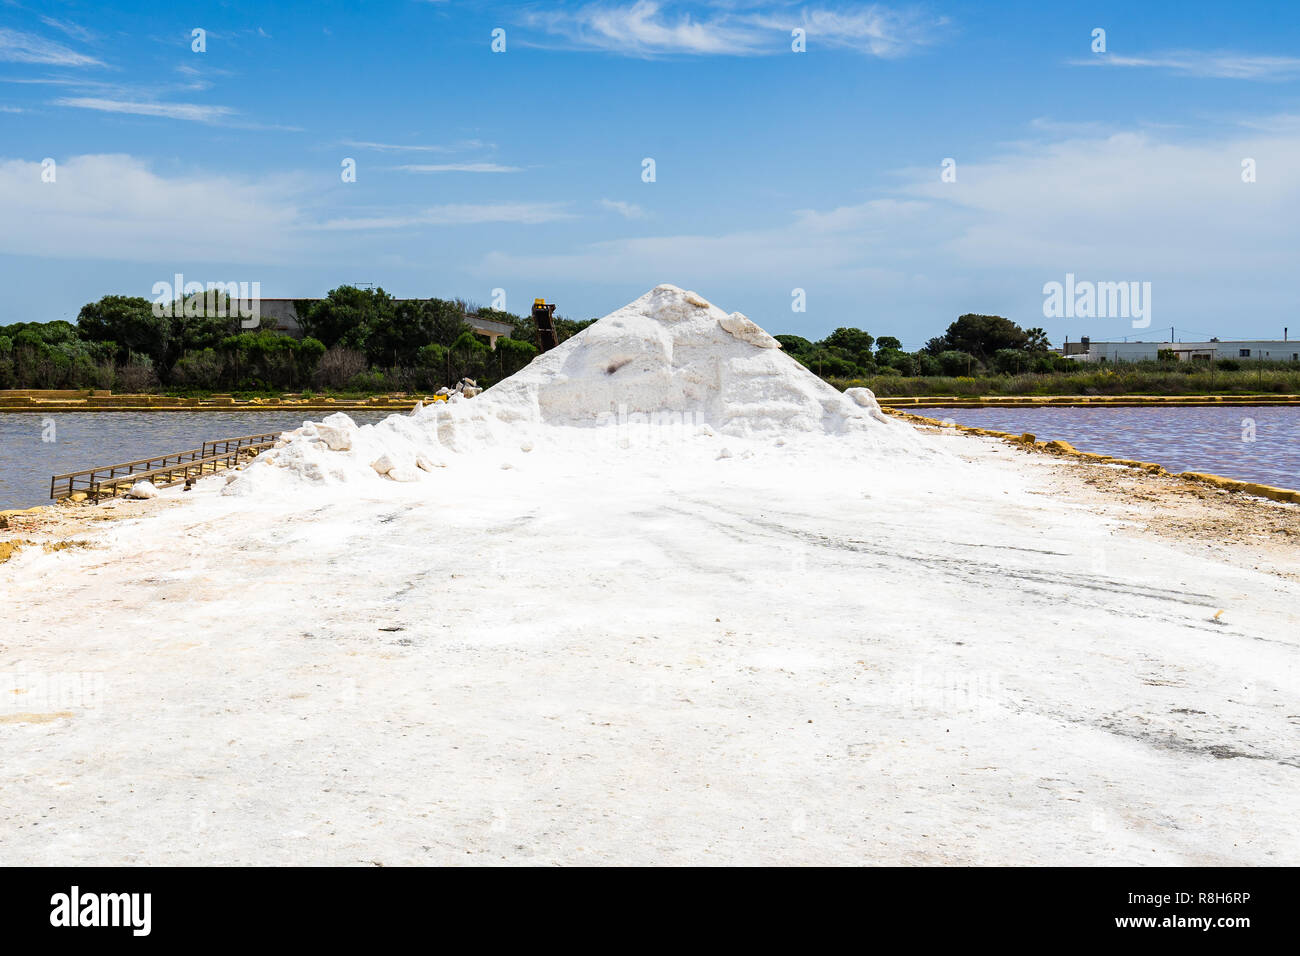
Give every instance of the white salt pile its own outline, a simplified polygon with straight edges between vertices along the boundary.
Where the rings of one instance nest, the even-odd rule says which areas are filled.
[[[746,435],[783,432],[841,432],[870,422],[873,398],[865,406],[853,402],[783,353],[776,340],[740,313],[727,314],[695,294],[670,285],[662,285],[609,315],[485,393],[481,402],[501,418],[570,425],[592,425],[602,413],[616,414],[622,404],[631,412],[650,415],[674,412],[689,414],[725,434]]]
[[[446,465],[452,455],[504,447],[529,451],[541,441],[570,445],[593,433],[629,428],[670,429],[676,437],[717,444],[718,436],[771,447],[821,437],[873,454],[925,454],[913,430],[883,416],[870,390],[860,388],[841,393],[782,352],[778,342],[741,313],[727,314],[694,293],[662,284],[531,362],[526,368],[470,400],[454,394],[448,402],[417,407],[410,415],[394,415],[376,425],[359,427],[341,412],[284,434],[276,446],[229,479],[225,494],[244,494],[294,479],[326,484],[369,481],[419,482]],[[730,444],[714,448],[719,458],[733,455]]]
[[[150,480],[141,480],[134,483],[126,493],[127,497],[135,499],[150,499],[158,496],[159,492],[155,485]]]

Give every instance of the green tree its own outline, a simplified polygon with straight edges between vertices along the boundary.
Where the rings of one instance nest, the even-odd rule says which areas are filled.
[[[881,348],[876,352],[875,361],[878,366],[895,369],[905,376],[915,374],[916,362],[912,355],[903,351],[899,348]],[[898,342],[897,338],[891,341]]]
[[[472,331],[466,320],[465,314],[459,304],[448,300],[431,299],[423,304],[427,322],[428,340],[448,348],[467,332]]]
[[[971,354],[963,351],[953,350],[948,350],[940,353],[937,357],[942,373],[947,376],[963,376],[972,375],[979,370],[979,364]]]
[[[1033,359],[1024,349],[998,349],[991,357],[989,364],[994,371],[1005,374],[1018,374],[1033,369]]]
[[[365,290],[350,286],[341,286],[331,290],[323,300],[300,300],[295,304],[303,334],[318,339],[328,348],[338,346],[365,351],[371,335],[380,332],[380,341],[376,346],[376,351],[382,351],[388,344],[380,330],[392,329],[395,321],[395,307],[392,297],[381,288]]]
[[[872,347],[876,338],[861,329],[840,327],[816,345],[858,366],[867,366],[873,363]]]
[[[490,349],[472,330],[467,329],[451,345],[448,350],[452,376],[456,380],[465,377],[478,379],[486,366]]]
[[[789,334],[781,334],[773,337],[781,343],[783,350],[794,356],[812,351],[814,347],[812,343],[807,339],[800,336]]]
[[[829,348],[838,348],[851,353],[856,353],[870,350],[875,341],[874,337],[862,330],[854,328],[839,327],[819,344]]]
[[[111,295],[83,307],[79,312],[77,326],[80,336],[88,341],[115,342],[118,360],[126,361],[132,353],[149,356],[154,364],[166,357],[171,337],[171,319],[166,316],[154,316],[152,304],[146,298]]]
[[[916,374],[923,376],[937,376],[943,374],[943,368],[937,356],[928,352],[923,349],[915,354],[916,364]]]
[[[1013,322],[1001,316],[972,314],[964,314],[949,326],[944,337],[949,350],[968,352],[982,361],[1000,349],[1024,349],[1028,340],[1026,332]]]
[[[812,351],[793,356],[798,361],[816,374],[822,377],[857,377],[861,372],[860,366],[832,350],[814,347]]]
[[[1045,352],[1049,350],[1051,346],[1047,333],[1041,327],[1036,327],[1026,330],[1027,341],[1024,347],[1026,351],[1037,352]]]
[[[524,342],[508,337],[503,337],[497,340],[496,350],[497,374],[500,378],[508,377],[529,364],[538,353],[536,346],[529,342]]]

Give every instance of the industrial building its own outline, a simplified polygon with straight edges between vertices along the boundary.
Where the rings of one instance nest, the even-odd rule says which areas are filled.
[[[1161,353],[1172,353],[1178,361],[1208,361],[1220,359],[1231,359],[1274,362],[1287,361],[1300,362],[1300,341],[1282,340],[1211,340],[1203,342],[1139,341],[1093,341],[1086,336],[1076,343],[1066,343],[1062,351],[1063,356],[1083,362],[1096,363],[1103,362],[1118,363],[1159,360]]]

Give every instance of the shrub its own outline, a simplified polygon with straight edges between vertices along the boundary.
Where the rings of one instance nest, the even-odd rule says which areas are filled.
[[[528,365],[538,353],[537,348],[530,343],[518,341],[512,338],[502,338],[497,340],[496,357],[498,380],[511,375]]]
[[[882,370],[886,367],[892,368],[906,376],[915,375],[918,369],[918,364],[915,356],[897,349],[880,349],[876,355],[874,361],[870,363],[874,370],[877,366]]]
[[[1018,349],[998,349],[990,359],[990,366],[994,371],[1004,374],[1016,374],[1032,369],[1033,358],[1023,351]]]
[[[147,391],[157,387],[158,379],[151,362],[147,356],[133,356],[131,361],[127,364],[118,366],[115,373],[114,390],[119,392],[130,393],[135,393]]]
[[[940,353],[937,358],[944,375],[949,377],[968,374],[973,371],[978,371],[979,366],[972,355],[966,352],[950,350]]]
[[[170,374],[170,382],[182,388],[200,390],[211,390],[218,387],[221,380],[224,364],[220,356],[213,349],[209,348],[201,351],[187,353],[180,358],[173,367]]]
[[[793,356],[813,372],[825,377],[855,377],[860,375],[860,371],[854,363],[844,358],[835,355],[824,349],[816,349],[811,352],[799,354]]]
[[[313,374],[313,384],[328,389],[342,388],[367,369],[367,364],[364,354],[355,350],[337,347],[327,349],[321,356]]]
[[[923,351],[916,353],[916,374],[923,376],[939,376],[942,372],[942,366],[937,357],[934,355]]]
[[[418,366],[429,369],[442,369],[446,361],[448,349],[444,346],[437,343],[431,343],[420,348],[416,355]]]
[[[395,376],[381,370],[369,369],[357,373],[346,383],[348,390],[368,394],[387,392],[400,390],[396,385]]]

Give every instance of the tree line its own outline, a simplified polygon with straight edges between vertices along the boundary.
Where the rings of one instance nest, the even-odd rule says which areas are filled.
[[[22,322],[0,327],[0,388],[47,389],[112,389],[123,393],[164,389],[176,391],[276,391],[313,389],[368,392],[431,391],[469,376],[485,386],[516,372],[536,356],[531,319],[501,311],[476,308],[462,300],[397,300],[383,290],[339,286],[322,299],[296,302],[303,338],[276,332],[273,320],[263,317],[258,328],[244,329],[230,300],[207,292],[180,300],[171,307],[158,309],[146,298],[110,295],[82,307],[76,321]],[[495,350],[466,323],[466,315],[475,314],[511,324],[511,333],[498,339]],[[556,316],[556,326],[562,341],[589,324]]]
[[[888,336],[875,337],[861,329],[841,327],[817,343],[796,335],[775,335],[787,353],[824,378],[851,379],[876,377],[967,376],[992,373],[999,374],[1046,373],[1078,369],[1073,361],[1051,353],[1048,337],[1041,328],[1024,329],[1004,316],[965,314],[949,325],[944,334],[930,339],[919,351],[905,352],[898,337]]]
[[[243,329],[230,301],[210,293],[179,300],[173,307],[157,309],[147,298],[108,295],[81,308],[76,322],[17,323],[0,327],[0,388],[95,388],[129,392],[162,389],[182,392],[320,390],[365,392],[430,391],[468,376],[487,386],[520,370],[537,354],[532,318],[451,299],[396,300],[382,289],[363,289],[344,285],[330,291],[324,299],[296,302],[302,338],[275,331],[273,319],[263,318],[258,329]],[[1024,329],[1004,316],[964,314],[915,352],[904,351],[896,336],[874,336],[859,328],[840,327],[818,342],[790,333],[776,336],[787,353],[820,376],[834,380],[1061,372],[1079,369],[1073,361],[1054,354],[1042,328]],[[465,322],[468,314],[509,324],[512,332],[498,339],[495,350]],[[592,323],[554,317],[561,342]]]

